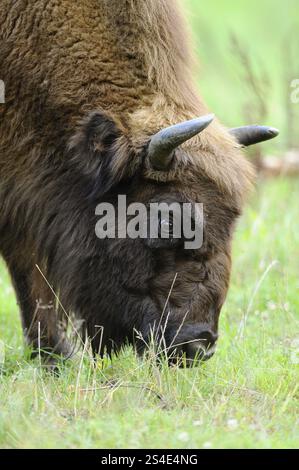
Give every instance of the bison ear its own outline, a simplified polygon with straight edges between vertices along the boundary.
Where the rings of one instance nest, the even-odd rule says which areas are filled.
[[[97,194],[101,194],[107,191],[113,186],[118,183],[120,178],[114,169],[114,163],[117,156],[117,148],[116,143],[117,139],[123,135],[120,124],[108,114],[109,113],[99,112],[94,112],[82,121],[78,130],[70,142],[69,149],[71,154],[69,164],[78,171],[80,175],[87,178],[87,184],[94,188]]]
[[[86,154],[94,154],[98,157],[102,155],[103,156],[108,152],[116,140],[121,135],[121,131],[115,120],[109,115],[103,112],[95,112],[90,115],[81,123],[80,130],[74,138],[72,142],[72,146],[76,146],[78,151]]]

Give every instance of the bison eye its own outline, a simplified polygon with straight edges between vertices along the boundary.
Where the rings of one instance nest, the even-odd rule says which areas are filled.
[[[171,216],[170,215],[168,219],[164,218],[159,220],[159,227],[158,232],[159,238],[171,238],[173,235],[173,227],[174,229],[173,217]]]

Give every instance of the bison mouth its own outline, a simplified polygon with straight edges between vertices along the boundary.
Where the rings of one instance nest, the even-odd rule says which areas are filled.
[[[175,349],[169,356],[168,360],[170,365],[177,365],[181,367],[188,367],[188,368],[200,365],[203,362],[205,362],[212,358],[216,350],[216,344],[210,346],[206,348],[201,341],[196,341]]]
[[[216,350],[218,335],[213,333],[210,331],[202,331],[195,339],[183,339],[182,337],[170,343],[169,346],[164,349],[160,346],[158,356],[166,356],[169,366],[190,367],[197,366],[211,358],[214,354]],[[189,329],[192,325],[185,325]]]

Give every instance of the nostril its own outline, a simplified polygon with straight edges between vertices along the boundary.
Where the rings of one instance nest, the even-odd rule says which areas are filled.
[[[207,349],[213,346],[216,342],[218,338],[218,335],[211,331],[207,330],[205,331],[204,331],[200,334],[198,339],[202,342],[202,343],[206,350]]]

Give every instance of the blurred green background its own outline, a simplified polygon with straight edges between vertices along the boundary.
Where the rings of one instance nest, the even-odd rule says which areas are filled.
[[[212,111],[228,126],[236,126],[255,122],[273,125],[281,130],[280,138],[266,145],[264,149],[279,153],[290,147],[299,147],[299,105],[291,102],[291,81],[299,77],[299,0],[237,0],[183,0],[182,4],[187,7],[196,47],[195,51],[199,59],[198,79],[200,92]]]
[[[69,362],[59,364],[59,376],[44,371],[38,360],[30,361],[28,349],[24,348],[18,309],[7,271],[0,260],[0,448],[205,448],[297,448],[299,440],[298,428],[299,302],[299,206],[299,178],[281,178],[260,179],[238,225],[233,246],[233,269],[229,295],[220,318],[220,337],[217,353],[210,361],[197,368],[189,369],[157,367],[157,361],[139,361],[129,347],[119,357],[95,363],[85,350]],[[282,130],[279,138],[257,147],[266,155],[273,152],[282,157],[290,147],[299,147],[299,106],[291,103],[291,81],[299,77],[299,0],[181,0],[189,15],[200,66],[196,74],[200,92],[212,111],[229,127],[258,122],[272,125]]]

